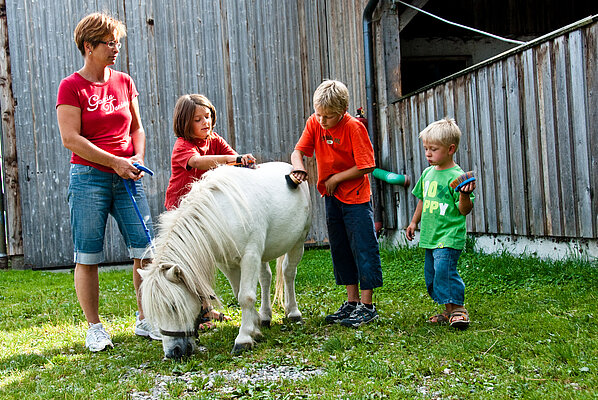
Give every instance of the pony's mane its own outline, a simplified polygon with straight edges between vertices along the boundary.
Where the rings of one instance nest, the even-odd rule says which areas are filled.
[[[239,251],[225,221],[237,218],[246,230],[250,219],[247,198],[234,175],[240,168],[223,166],[207,172],[200,180],[193,183],[190,192],[183,197],[178,208],[164,213],[159,217],[158,228],[159,233],[154,241],[155,257],[148,269],[147,282],[143,297],[151,296],[156,300],[145,299],[152,310],[147,310],[148,314],[160,315],[164,312],[172,312],[173,306],[181,317],[190,315],[185,310],[185,293],[179,288],[170,288],[169,282],[164,276],[167,270],[173,267],[178,267],[181,280],[191,293],[208,302],[217,301],[213,288],[213,284],[217,262],[226,262],[239,256]],[[224,213],[216,197],[217,192],[223,194],[230,200],[231,208]],[[167,306],[169,310],[160,310],[159,302]]]

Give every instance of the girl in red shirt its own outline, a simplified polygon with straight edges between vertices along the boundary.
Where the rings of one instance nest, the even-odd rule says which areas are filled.
[[[220,164],[239,162],[245,166],[255,163],[255,159],[251,154],[239,155],[223,138],[212,130],[216,120],[216,111],[209,99],[199,93],[180,96],[175,106],[173,120],[173,129],[177,139],[174,146],[171,159],[171,176],[166,193],[165,204],[166,209],[170,210],[177,207],[182,197],[189,192],[191,184],[202,176],[208,170]]]
[[[247,166],[256,162],[255,158],[251,154],[239,155],[223,138],[212,130],[216,120],[216,111],[209,99],[199,94],[188,94],[180,97],[175,106],[173,120],[173,129],[177,139],[174,146],[171,159],[171,176],[165,198],[165,206],[168,211],[177,207],[182,197],[188,193],[193,182],[198,179],[208,170],[222,164],[237,162]],[[199,329],[208,329],[214,326],[212,320],[227,321],[232,319],[212,308],[205,302]]]

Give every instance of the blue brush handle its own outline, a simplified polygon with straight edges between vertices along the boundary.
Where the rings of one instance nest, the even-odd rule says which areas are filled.
[[[145,223],[134,196],[137,194],[136,185],[135,181],[131,179],[122,179],[126,190],[131,200],[135,210],[146,236],[147,240],[151,245],[151,236],[148,228]],[[138,169],[147,173],[151,176],[153,176],[153,171],[137,162],[136,162],[132,164]]]
[[[133,163],[133,165],[138,169],[147,173],[151,176],[155,175],[154,174],[154,172],[148,168],[144,166],[137,162]]]
[[[460,191],[461,188],[471,182],[476,180],[476,178],[475,177],[471,177],[460,183],[455,189],[455,191]]]

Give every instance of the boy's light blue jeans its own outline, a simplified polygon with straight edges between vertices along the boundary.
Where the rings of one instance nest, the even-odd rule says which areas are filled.
[[[425,263],[424,267],[425,281],[428,293],[435,302],[439,304],[453,304],[462,306],[464,303],[464,295],[465,285],[457,270],[457,262],[462,251],[451,248],[439,248],[435,249],[426,249],[425,254]]]

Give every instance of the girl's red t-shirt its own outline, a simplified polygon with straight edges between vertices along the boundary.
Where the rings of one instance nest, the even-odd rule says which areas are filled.
[[[110,69],[110,78],[104,83],[96,83],[88,81],[76,72],[62,80],[59,86],[56,105],[70,105],[81,109],[81,129],[80,134],[98,147],[116,156],[129,157],[134,156],[134,149],[130,134],[132,115],[130,109],[130,102],[139,95],[131,77],[124,73]],[[94,167],[101,171],[115,173],[113,169],[87,160],[73,153],[71,157],[71,163],[85,165]]]
[[[214,132],[212,132],[212,137],[202,140],[189,141],[183,138],[177,138],[172,152],[171,163],[171,175],[165,198],[165,206],[167,210],[177,207],[181,198],[189,192],[191,184],[202,176],[207,171],[189,167],[188,162],[191,157],[195,155],[203,156],[208,155],[234,155],[238,154],[234,150],[224,139]]]

